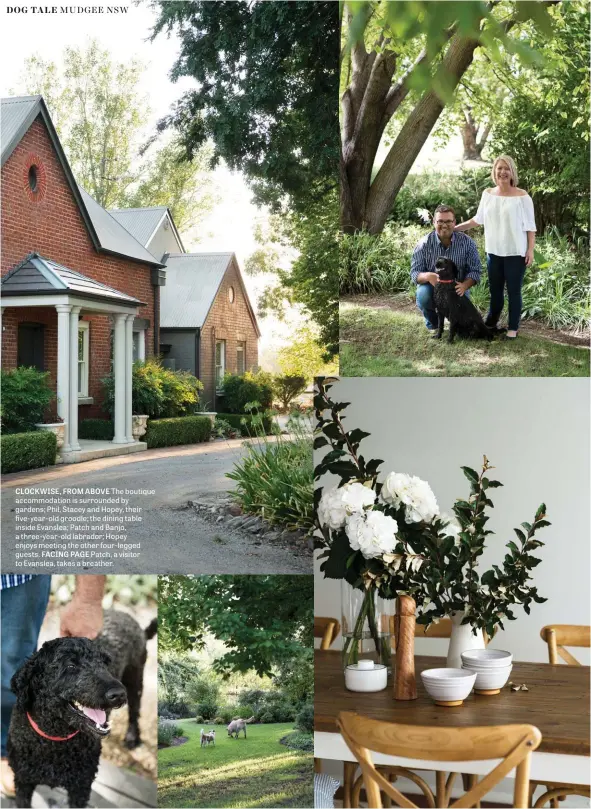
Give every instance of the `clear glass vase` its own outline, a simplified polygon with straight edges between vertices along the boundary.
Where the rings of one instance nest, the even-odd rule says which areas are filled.
[[[355,664],[361,659],[371,659],[386,666],[390,672],[392,654],[391,643],[393,628],[395,601],[382,599],[374,586],[364,590],[351,587],[346,581],[341,580],[342,647],[343,670],[349,665]]]

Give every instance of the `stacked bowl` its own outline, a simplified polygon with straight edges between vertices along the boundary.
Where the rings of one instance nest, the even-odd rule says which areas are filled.
[[[476,675],[474,690],[476,694],[487,695],[498,694],[507,682],[512,671],[512,656],[509,652],[493,649],[473,649],[461,654],[463,670]]]
[[[438,706],[453,707],[461,705],[463,701],[471,692],[478,674],[463,669],[451,668],[426,669],[420,674],[424,687]]]

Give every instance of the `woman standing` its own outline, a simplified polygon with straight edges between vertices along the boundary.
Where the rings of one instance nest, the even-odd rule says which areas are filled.
[[[484,225],[488,275],[491,299],[486,324],[496,329],[504,304],[504,288],[506,284],[508,299],[508,326],[507,337],[514,340],[517,336],[522,306],[521,290],[526,267],[532,265],[536,230],[532,198],[524,190],[517,187],[517,172],[513,158],[503,155],[494,160],[491,177],[496,186],[483,192],[477,213],[468,221],[456,225],[454,231],[464,231],[480,225]]]

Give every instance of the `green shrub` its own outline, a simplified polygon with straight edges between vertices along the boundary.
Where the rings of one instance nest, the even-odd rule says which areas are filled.
[[[200,391],[204,388],[198,379],[186,371],[175,371],[163,367],[159,359],[151,358],[143,362],[135,362],[133,366],[132,395],[132,408],[134,414],[147,415],[153,418],[173,418],[185,415],[193,415],[198,411]],[[112,372],[102,380],[104,394],[103,408],[112,418],[114,411],[114,376]]]
[[[276,721],[272,712],[268,711],[264,711],[257,717],[257,721],[264,724],[270,724]]]
[[[298,712],[296,716],[296,727],[298,730],[312,733],[314,730],[314,705],[307,703]]]
[[[284,745],[289,748],[306,752],[314,752],[314,738],[312,733],[293,731],[280,739],[280,744]]]
[[[339,287],[341,293],[400,292],[414,288],[410,279],[410,258],[417,243],[431,229],[415,225],[403,226],[393,222],[387,226],[380,235],[371,235],[366,232],[342,236],[339,258]]]
[[[274,388],[274,392],[283,409],[287,410],[291,402],[298,396],[306,390],[307,382],[305,376],[287,375],[275,375],[273,384]]]
[[[166,721],[158,721],[158,745],[169,746],[175,737],[180,737],[183,735],[183,731],[181,727],[172,722],[164,720]]]
[[[34,429],[35,424],[43,421],[45,413],[51,402],[55,399],[55,395],[49,384],[49,372],[42,372],[32,367],[21,367],[1,372],[2,426],[2,433],[24,433]]]
[[[11,472],[37,468],[55,464],[57,449],[57,439],[53,432],[42,430],[38,431],[18,433],[0,436],[1,473],[5,474]]]
[[[223,383],[223,394],[224,410],[231,414],[243,414],[247,404],[251,402],[258,402],[262,410],[267,410],[272,406],[273,396],[272,376],[267,373],[260,371],[256,373],[248,372],[240,376],[235,374],[226,374]]]
[[[198,708],[198,712],[200,716],[202,716],[205,721],[208,721],[214,718],[218,713],[218,706],[215,700],[211,699],[206,699],[199,703]]]
[[[279,436],[272,440],[266,439],[250,443],[244,456],[236,462],[233,470],[226,476],[237,483],[233,494],[244,512],[260,515],[271,523],[291,528],[310,530],[313,524],[313,472],[311,435],[303,425],[304,421],[301,417],[293,421],[292,432],[297,430],[293,440],[286,440]]]
[[[216,415],[215,421],[212,429],[213,435],[217,438],[235,438],[241,434],[240,428],[232,426],[232,424],[227,420]]]
[[[229,705],[219,707],[217,713],[218,717],[222,720],[221,724],[229,724],[235,716],[238,716],[236,706]]]
[[[234,707],[235,713],[234,715],[244,719],[247,719],[254,715],[255,715],[255,709],[250,705],[240,705]]]
[[[205,723],[205,719],[201,715],[197,715],[195,718],[195,722],[199,724],[203,724]]]
[[[189,718],[192,714],[191,706],[184,700],[159,700],[158,705],[158,714],[165,717]]]
[[[259,435],[261,431],[266,435],[272,435],[274,425],[272,417],[268,415],[259,416],[251,414],[245,414],[224,413],[216,415],[216,420],[221,419],[229,425],[243,437],[251,437]],[[259,421],[262,423],[262,431],[257,429]]]
[[[112,421],[104,419],[93,418],[91,419],[84,419],[79,422],[79,439],[104,440],[112,440],[114,433],[114,425]]]
[[[430,222],[436,207],[440,204],[450,205],[454,210],[458,222],[468,220],[476,213],[483,190],[491,185],[489,165],[476,169],[464,169],[458,173],[448,173],[429,170],[420,173],[408,175],[397,196],[389,218],[404,224],[423,224]]]
[[[210,418],[202,416],[184,416],[186,417],[155,420],[149,420],[144,440],[147,442],[148,448],[154,448],[197,443],[209,441],[212,427]]]

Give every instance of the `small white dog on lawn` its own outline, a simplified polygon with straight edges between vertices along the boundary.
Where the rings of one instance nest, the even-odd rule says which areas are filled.
[[[201,745],[202,747],[211,744],[215,745],[215,735],[216,731],[214,729],[206,733],[202,727],[200,734]]]

